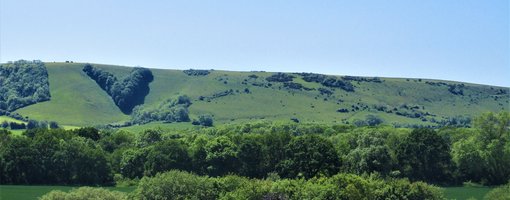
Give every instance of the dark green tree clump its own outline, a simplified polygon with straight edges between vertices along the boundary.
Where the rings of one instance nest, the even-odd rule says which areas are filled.
[[[284,73],[276,73],[266,78],[267,81],[272,82],[291,82],[293,80],[294,76]]]
[[[202,70],[191,69],[187,70],[183,70],[183,74],[184,73],[189,76],[208,76],[206,75],[210,74],[210,70]]]
[[[137,124],[143,124],[148,123],[154,121],[162,121],[166,123],[177,122],[188,122],[190,121],[188,108],[192,103],[188,96],[184,95],[185,96],[180,96],[175,99],[168,99],[160,104],[157,108],[151,109],[144,109],[144,107],[138,106],[133,110],[132,117],[132,123]]]
[[[355,92],[354,87],[350,81],[354,79],[350,78],[345,79],[345,78],[340,79],[336,77],[319,74],[309,73],[302,73],[300,74],[304,80],[308,82],[316,82],[322,84],[323,86],[342,89],[348,92]]]
[[[306,135],[304,136],[296,137],[286,146],[286,153],[287,159],[281,162],[279,166],[281,169],[281,174],[286,177],[295,177],[302,176],[306,178],[310,178],[319,175],[330,176],[337,173],[340,165],[339,157],[331,142],[320,136],[314,135]]]
[[[119,80],[112,74],[108,72],[102,70],[87,63],[82,70],[92,79],[95,80],[98,85],[109,94],[117,106],[125,113],[131,113],[134,107],[137,105],[143,104],[145,96],[149,93],[149,83],[153,81],[153,77],[152,72],[148,69],[139,67],[135,67],[128,76],[121,80]]]
[[[50,95],[48,77],[48,73],[43,62],[36,60],[32,61],[21,60],[0,65],[0,113],[5,113],[7,111],[13,111],[19,108],[24,107],[39,102],[50,100]]]
[[[452,179],[453,165],[450,153],[450,142],[445,138],[432,129],[425,129],[422,128],[414,130],[398,144],[397,149],[396,156],[400,163],[399,164],[402,172],[412,180],[422,180],[437,183],[444,183]]]
[[[490,185],[506,184],[510,179],[510,113],[506,112],[497,114],[491,113],[487,113],[474,120],[475,132],[466,134],[467,136],[454,143],[452,152],[453,156],[453,161],[457,164],[459,173],[463,179]]]
[[[109,185],[113,184],[113,176],[111,167],[108,160],[107,155],[97,143],[90,139],[76,135],[72,131],[68,131],[60,129],[33,129],[29,132],[25,132],[23,136],[13,136],[9,134],[0,133],[0,184],[56,184],[73,185],[77,184],[84,185]]]

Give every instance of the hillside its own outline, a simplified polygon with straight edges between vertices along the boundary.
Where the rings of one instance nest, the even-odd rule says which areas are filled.
[[[274,72],[239,72],[212,70],[204,71],[191,71],[156,69],[150,69],[154,77],[153,81],[149,83],[149,92],[140,106],[141,110],[159,110],[164,103],[183,95],[188,96],[191,102],[189,106],[189,117],[193,120],[204,114],[212,115],[215,124],[238,123],[243,121],[264,119],[268,120],[287,121],[291,120],[303,122],[352,123],[358,120],[365,120],[368,115],[373,115],[387,124],[406,125],[418,124],[425,125],[435,125],[442,124],[456,116],[455,120],[477,115],[482,112],[509,110],[510,88],[438,80],[416,79],[326,76],[327,80],[316,81],[316,75],[304,74],[289,74],[273,76]],[[126,122],[131,120],[131,116],[124,113],[118,108],[108,93],[101,89],[98,84],[83,72],[84,63],[45,63],[48,74],[51,98],[49,100],[24,107],[14,111],[25,117],[38,120],[56,121],[62,125],[83,126]],[[132,67],[92,64],[96,67],[112,74],[119,78],[129,75]]]

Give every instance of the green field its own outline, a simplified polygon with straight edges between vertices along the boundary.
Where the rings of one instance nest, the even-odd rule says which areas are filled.
[[[188,76],[180,70],[151,69],[155,80],[149,84],[150,89],[142,108],[155,108],[163,101],[185,94],[191,98],[192,104],[189,108],[189,115],[193,119],[202,114],[212,114],[215,124],[236,123],[260,119],[289,121],[293,117],[305,122],[337,123],[365,118],[369,114],[377,115],[383,119],[385,123],[416,124],[434,125],[429,121],[433,118],[436,120],[459,115],[475,116],[482,112],[508,110],[509,93],[501,94],[497,91],[509,89],[500,87],[436,80],[393,78],[381,78],[383,82],[351,81],[355,88],[355,92],[347,92],[338,88],[328,88],[333,92],[330,96],[319,93],[318,89],[325,87],[318,83],[304,81],[301,75],[293,74],[294,78],[293,82],[301,84],[309,90],[297,90],[284,87],[282,83],[268,82],[265,78],[273,74],[269,72],[237,72],[212,70],[208,76]],[[82,71],[83,63],[46,63],[49,75],[51,100],[24,107],[16,111],[22,115],[38,120],[57,121],[60,125],[85,126],[130,121],[130,116],[122,113],[105,91],[104,91]],[[425,121],[419,118],[413,118],[376,110],[374,106],[386,106],[391,109],[400,107],[404,104],[417,107],[420,112],[430,114]],[[131,67],[94,64],[99,68],[112,73],[119,77],[129,74]],[[449,92],[447,85],[432,85],[425,82],[448,84],[464,84],[464,95],[455,95]],[[233,90],[232,94],[208,100],[199,100],[200,96],[208,97],[227,90]],[[350,109],[348,113],[336,112],[341,108]],[[352,111],[353,106],[367,108]],[[253,74],[258,78],[249,78]],[[403,112],[412,112],[406,108]],[[244,92],[247,88],[249,93]]]
[[[0,185],[0,200],[35,200],[47,193],[54,190],[68,191],[77,187],[67,186],[33,186],[11,185]],[[110,190],[114,190],[124,192],[129,192],[133,191],[136,187],[104,187]]]
[[[458,199],[456,200],[475,199],[482,200],[485,195],[492,189],[494,189],[491,187],[448,187],[444,188],[444,194],[447,199]]]
[[[6,121],[7,122],[11,122],[22,123],[26,123],[20,120],[15,119],[7,116],[0,116],[0,122]]]
[[[46,63],[49,77],[51,100],[33,105],[17,110],[21,115],[40,120],[55,121],[62,125],[71,125],[75,126],[92,125],[100,123],[110,123],[128,119],[128,116],[124,115],[115,105],[111,99],[97,84],[81,71],[83,64]]]

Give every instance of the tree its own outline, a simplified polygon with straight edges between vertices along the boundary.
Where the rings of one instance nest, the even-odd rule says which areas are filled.
[[[181,142],[176,140],[168,140],[157,143],[148,150],[147,156],[145,164],[145,175],[152,176],[160,172],[164,172],[172,169],[187,170],[191,170],[191,159],[188,154],[186,146]]]
[[[9,122],[9,125],[12,130],[22,129],[26,129],[26,125],[23,123]]]
[[[490,113],[486,113],[475,119],[474,125],[476,130],[475,134],[458,141],[453,145],[453,159],[458,167],[460,174],[464,175],[464,179],[480,182],[491,185],[497,185],[506,183],[510,178],[510,112],[502,112],[498,114]]]
[[[111,153],[112,152],[118,149],[125,148],[133,147],[135,142],[135,135],[129,132],[121,130],[113,132],[111,132],[105,131],[100,140],[98,141],[102,148],[106,151]]]
[[[35,120],[29,120],[26,126],[27,129],[34,129],[39,127],[39,123]]]
[[[51,129],[55,129],[60,128],[60,127],[57,122],[53,121],[50,121],[49,124],[49,128]]]
[[[263,164],[264,154],[261,140],[262,138],[260,137],[247,135],[247,136],[242,137],[238,146],[239,146],[238,159],[239,157],[240,166],[239,171],[240,175],[255,178],[260,178],[264,176],[263,169]]]
[[[7,121],[3,121],[1,124],[1,127],[4,128],[8,128],[9,127],[9,123]]]
[[[81,137],[92,139],[92,140],[96,141],[100,139],[99,130],[95,128],[91,127],[83,127],[85,128],[81,128],[73,130],[73,132],[77,135]]]
[[[146,149],[129,149],[125,151],[124,150],[120,164],[120,172],[124,178],[125,177],[132,179],[135,178],[140,178],[143,176],[144,172],[144,165],[146,161],[146,157],[147,153]]]
[[[214,176],[218,176],[226,174],[229,172],[234,172],[237,167],[238,157],[237,159],[238,149],[237,145],[232,142],[231,139],[225,136],[220,136],[213,139],[208,142],[205,147],[205,150],[207,154],[206,159],[207,164],[208,164],[207,168],[208,174]]]
[[[0,111],[11,111],[39,102],[45,101],[50,99],[49,85],[48,78],[48,73],[44,64],[44,63],[37,61],[32,61],[20,60],[12,63],[0,64],[0,72],[1,76],[0,81]]]
[[[212,116],[208,115],[200,115],[198,121],[200,125],[209,127],[212,126],[213,126],[213,121]]]
[[[98,85],[110,95],[114,102],[121,110],[123,112],[130,115],[134,107],[138,105],[143,104],[145,96],[149,93],[149,83],[153,81],[154,78],[151,71],[148,69],[139,67],[135,67],[128,76],[121,80],[117,80],[117,78],[112,74],[95,67],[87,63],[82,70],[92,79],[95,80]]]
[[[139,147],[146,147],[162,140],[160,130],[155,130],[149,129],[144,131],[140,134],[139,134],[136,140],[136,146]]]
[[[3,144],[0,148],[0,161],[2,161],[0,164],[0,177],[1,175],[0,182],[2,184],[32,184],[32,178],[36,176],[37,163],[36,162],[36,149],[31,148],[31,139],[24,137],[11,137],[8,142]]]
[[[265,174],[279,171],[277,167],[278,163],[286,158],[286,147],[289,143],[293,137],[289,133],[279,132],[274,132],[272,133],[262,134],[262,138],[263,146],[262,144],[264,158],[263,161],[262,173]]]
[[[397,145],[396,156],[400,166],[401,172],[412,180],[421,180],[438,183],[443,183],[451,180],[453,168],[451,161],[449,141],[432,129],[425,129],[421,128],[419,129],[415,129]]]
[[[63,183],[67,184],[101,185],[113,185],[113,176],[111,167],[108,162],[105,152],[100,148],[94,144],[92,140],[81,137],[74,137],[61,144],[60,151],[55,154],[54,159],[60,161],[59,169],[63,170],[62,175],[69,180]]]
[[[338,172],[340,164],[339,162],[339,158],[331,142],[320,136],[316,135],[307,135],[303,136],[300,136],[293,138],[286,148],[286,159],[279,164],[280,172],[282,176],[292,178],[302,176],[306,178],[311,178],[317,175],[323,175],[330,176]]]
[[[384,134],[378,131],[377,132],[373,132],[366,129],[361,130],[368,130],[359,134],[351,133],[355,135],[352,139],[346,141],[355,147],[343,156],[343,167],[349,172],[358,174],[378,172],[384,175],[389,173],[393,166],[393,162],[390,154],[390,150],[386,143]]]
[[[367,115],[365,121],[367,124],[367,125],[371,126],[375,126],[380,124],[384,121],[379,117],[374,115]]]
[[[207,162],[206,160],[207,156],[207,152],[205,148],[209,140],[210,139],[203,135],[200,135],[195,138],[190,147],[190,152],[192,160],[192,167],[194,172],[200,174],[198,175],[202,175],[207,174]]]

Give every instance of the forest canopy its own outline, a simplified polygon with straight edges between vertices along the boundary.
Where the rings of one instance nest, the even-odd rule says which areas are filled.
[[[43,62],[36,60],[32,61],[21,60],[0,65],[0,112],[13,111],[19,108],[40,102],[49,100],[51,95],[49,89],[48,73]]]
[[[108,93],[118,107],[126,114],[130,114],[135,106],[138,105],[143,104],[145,97],[149,92],[149,83],[153,81],[154,78],[152,73],[148,68],[134,67],[129,75],[120,80],[116,76],[111,73],[95,67],[90,64],[86,64],[83,69],[84,72],[99,85],[102,89]]]

